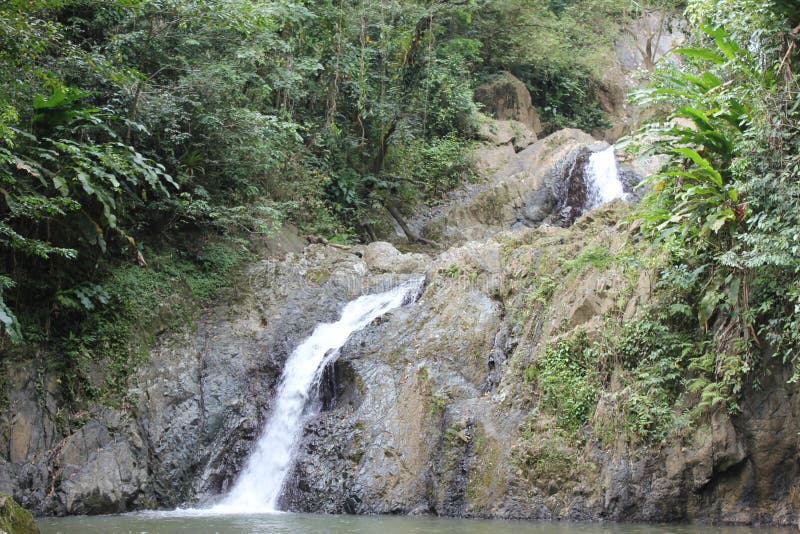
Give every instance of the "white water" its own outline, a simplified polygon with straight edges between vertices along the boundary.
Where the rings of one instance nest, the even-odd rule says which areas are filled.
[[[626,194],[623,189],[623,185],[620,181],[613,145],[607,149],[593,153],[590,157],[585,174],[587,182],[587,193],[586,210],[592,209],[616,198],[625,198]]]
[[[287,359],[274,404],[274,408],[263,434],[239,478],[229,494],[219,504],[207,511],[214,513],[270,513],[276,511],[276,503],[287,475],[293,464],[293,459],[304,424],[304,412],[310,393],[319,380],[326,365],[337,356],[338,352],[352,333],[363,328],[376,318],[404,304],[421,286],[423,279],[417,278],[406,282],[387,292],[359,297],[345,306],[338,322],[318,325],[311,335]]]

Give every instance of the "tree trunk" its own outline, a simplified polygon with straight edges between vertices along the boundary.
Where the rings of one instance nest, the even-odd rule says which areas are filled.
[[[408,226],[403,217],[400,211],[394,202],[391,200],[384,204],[391,215],[400,226],[407,238],[409,242],[418,242],[433,246],[440,247],[438,243],[424,238],[415,234]]]
[[[362,226],[363,231],[369,242],[373,242],[378,241],[378,239],[372,224],[370,223],[363,223]]]

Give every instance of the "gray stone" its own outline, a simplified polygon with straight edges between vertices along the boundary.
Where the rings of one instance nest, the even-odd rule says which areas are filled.
[[[488,82],[477,87],[474,93],[475,100],[483,105],[485,110],[497,120],[514,120],[524,125],[537,135],[543,130],[538,114],[532,104],[531,96],[524,83],[509,72],[502,72]]]

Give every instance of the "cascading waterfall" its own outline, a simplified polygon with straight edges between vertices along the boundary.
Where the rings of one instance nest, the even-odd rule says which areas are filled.
[[[414,278],[391,290],[378,294],[362,296],[346,305],[339,320],[333,323],[319,324],[310,336],[287,358],[275,400],[274,408],[263,433],[249,459],[245,468],[229,494],[209,511],[217,513],[267,513],[276,511],[276,505],[284,482],[293,464],[293,460],[305,421],[304,411],[311,392],[319,382],[325,366],[334,359],[351,334],[363,328],[376,318],[408,302],[419,291],[424,278]]]
[[[614,148],[611,146],[605,150],[591,154],[585,172],[585,177],[587,189],[587,195],[585,209],[589,210],[608,202],[616,198],[623,198],[627,196],[623,189],[623,185],[619,179],[619,175]]]

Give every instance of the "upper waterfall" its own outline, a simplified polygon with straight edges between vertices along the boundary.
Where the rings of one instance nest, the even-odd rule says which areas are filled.
[[[306,340],[295,349],[286,362],[275,399],[273,410],[263,433],[239,478],[229,494],[210,511],[224,513],[245,513],[274,512],[285,480],[292,466],[292,462],[305,422],[304,411],[313,388],[319,381],[326,365],[334,359],[351,334],[363,328],[376,318],[406,303],[421,287],[423,278],[414,278],[386,292],[359,297],[345,306],[340,319],[333,323],[320,324]]]
[[[589,210],[617,198],[625,198],[626,194],[619,176],[614,147],[613,145],[602,151],[591,154],[584,174],[586,182],[587,193],[585,209]]]

